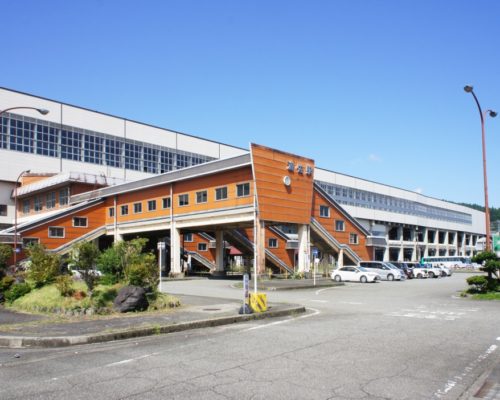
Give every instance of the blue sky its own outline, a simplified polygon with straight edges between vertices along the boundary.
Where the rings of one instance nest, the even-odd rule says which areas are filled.
[[[105,1],[3,0],[2,4],[0,82],[1,86],[247,148],[250,141],[313,158],[319,167],[454,201],[484,204],[480,118],[472,96],[463,91],[464,84],[472,84],[483,108],[500,109],[500,2],[495,0],[303,1],[211,1],[109,0]],[[486,120],[490,206],[500,207],[500,118]]]

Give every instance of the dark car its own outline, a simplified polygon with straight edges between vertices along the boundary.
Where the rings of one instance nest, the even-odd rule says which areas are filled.
[[[391,261],[390,263],[398,268],[403,271],[408,279],[412,279],[414,277],[413,273],[412,268],[409,267],[407,263],[403,262],[393,262]]]

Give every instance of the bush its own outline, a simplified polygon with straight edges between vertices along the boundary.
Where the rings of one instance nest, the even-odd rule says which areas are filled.
[[[106,276],[115,283],[123,279],[124,274],[123,269],[121,264],[121,260],[117,250],[117,245],[116,245],[103,251],[98,258],[97,262],[97,266],[98,270],[102,272]]]
[[[10,287],[14,284],[15,280],[15,278],[11,276],[4,276],[0,281],[0,292],[4,292],[10,289]]]
[[[31,287],[29,284],[25,283],[17,283],[19,284],[15,284],[6,292],[5,293],[5,299],[10,303],[14,302],[17,299],[27,294],[31,291]]]
[[[7,263],[10,258],[13,254],[13,250],[11,246],[4,244],[0,244],[0,278],[4,272],[5,268],[7,267]]]
[[[488,289],[488,280],[486,276],[482,275],[476,275],[470,277],[466,279],[467,283],[472,287],[469,290],[470,293],[486,293]]]
[[[100,255],[100,252],[97,246],[92,242],[83,242],[73,248],[71,255],[72,260],[76,268],[81,274],[83,280],[87,286],[90,295],[92,292],[99,279],[96,269],[96,264],[97,260]]]
[[[99,308],[111,306],[118,293],[118,286],[112,286],[110,287],[104,288],[97,290],[95,290],[92,297],[92,301],[95,307]]]
[[[58,274],[60,269],[61,262],[60,257],[56,254],[49,253],[43,245],[39,244],[33,244],[28,247],[27,251],[31,260],[27,275],[28,279],[32,280],[34,284],[37,288],[53,282]]]
[[[155,288],[158,284],[158,268],[156,262],[156,257],[150,253],[145,254],[141,254],[136,261],[128,266],[125,271],[125,277],[129,285],[144,287],[151,287]]]
[[[66,297],[72,296],[75,291],[73,287],[72,288],[73,281],[72,277],[68,275],[61,275],[56,278],[56,286],[59,291],[61,295],[61,296]]]

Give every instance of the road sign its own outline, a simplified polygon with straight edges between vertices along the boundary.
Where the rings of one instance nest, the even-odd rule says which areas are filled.
[[[493,251],[496,252],[500,252],[500,235],[494,235],[493,238]]]

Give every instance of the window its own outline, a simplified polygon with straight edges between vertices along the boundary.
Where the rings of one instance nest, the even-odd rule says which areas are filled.
[[[268,241],[268,247],[271,248],[277,248],[278,246],[278,242],[276,238],[269,238]]]
[[[237,197],[245,197],[250,195],[250,183],[245,183],[241,184],[237,184]]]
[[[182,194],[178,196],[179,206],[185,206],[189,205],[189,195],[187,194]]]
[[[59,191],[59,204],[62,205],[67,205],[69,201],[69,188],[64,188]]]
[[[134,212],[135,214],[140,213],[142,213],[142,203],[134,203]]]
[[[46,207],[47,209],[51,209],[55,207],[56,201],[56,196],[55,192],[51,192],[46,195]]]
[[[207,243],[198,243],[198,251],[207,251]]]
[[[329,207],[324,205],[320,205],[320,217],[330,218],[330,209]]]
[[[43,209],[43,205],[42,200],[40,196],[35,196],[34,201],[34,211],[37,212],[41,211]]]
[[[121,208],[121,215],[128,215],[129,210],[128,209],[128,205],[122,205]]]
[[[48,230],[48,237],[51,238],[64,238],[64,228],[62,227],[49,227]]]
[[[216,200],[222,200],[227,199],[228,196],[227,191],[227,187],[222,187],[220,188],[216,188],[215,190]]]
[[[165,198],[162,198],[162,208],[165,209],[166,209],[171,207],[171,198],[169,197]]]
[[[359,244],[359,241],[358,234],[352,233],[350,233],[349,239],[349,243],[352,244]]]
[[[345,225],[343,220],[336,220],[335,223],[335,231],[344,231],[345,229]]]
[[[73,217],[73,226],[76,227],[87,227],[88,225],[88,219],[85,217]]]
[[[196,192],[196,203],[206,203],[207,201],[207,191],[206,190],[202,191]]]
[[[108,214],[110,218],[114,217],[115,215],[115,209],[114,207],[110,207],[108,210]]]
[[[0,204],[0,216],[7,216],[7,205],[3,204]]]
[[[148,203],[148,211],[156,211],[157,205],[156,200],[149,200]]]
[[[191,233],[185,233],[184,236],[184,242],[193,242],[193,234]]]
[[[22,240],[22,247],[25,248],[29,247],[30,245],[39,243],[39,238],[33,238],[23,237]]]
[[[30,199],[26,199],[24,200],[23,201],[23,214],[29,214],[31,209]]]

